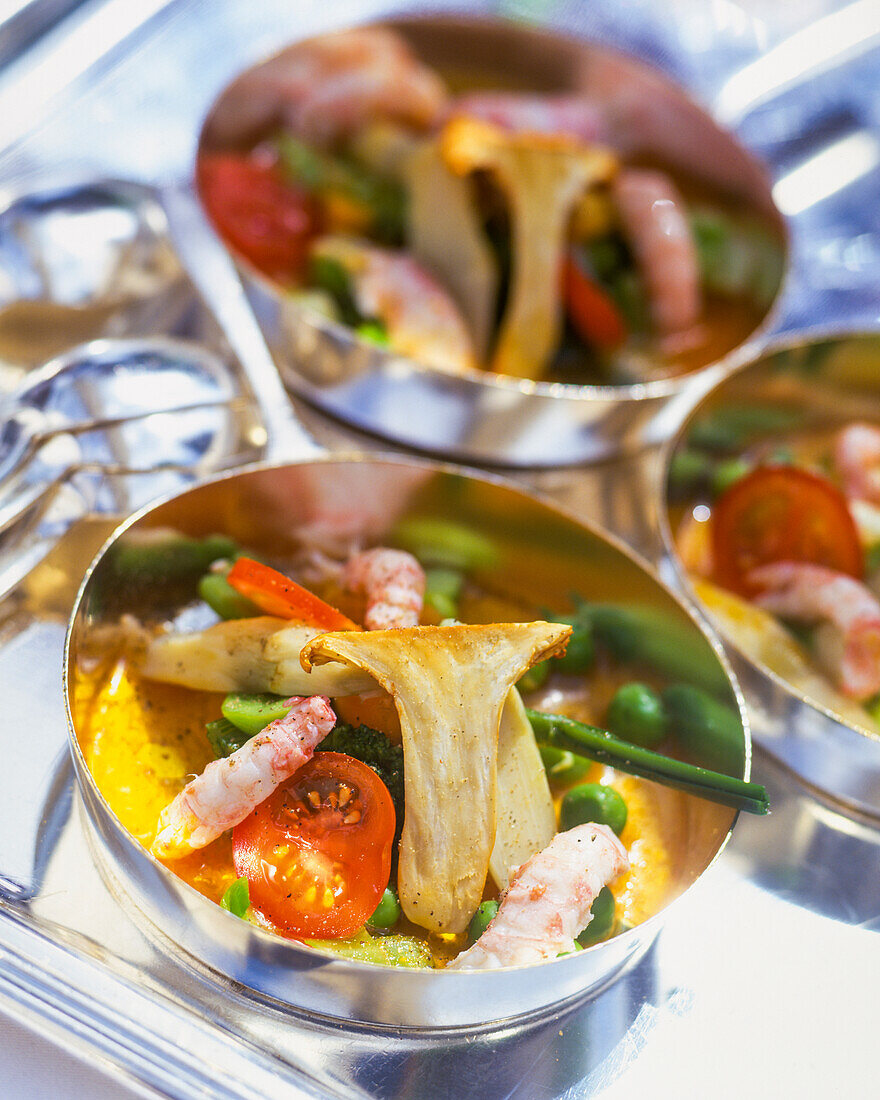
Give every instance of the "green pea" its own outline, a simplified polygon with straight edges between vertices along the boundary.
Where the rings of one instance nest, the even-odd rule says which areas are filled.
[[[592,768],[593,762],[583,757],[578,756],[567,750],[548,745],[540,745],[539,750],[548,778],[551,782],[564,786],[568,786],[585,778]]]
[[[648,748],[653,748],[663,740],[667,733],[668,719],[662,700],[656,692],[643,683],[633,682],[621,686],[612,699],[606,715],[606,723],[611,732],[623,740]]]
[[[397,896],[393,888],[387,887],[384,892],[375,911],[366,923],[372,928],[389,930],[394,927],[401,917],[401,907]]]
[[[577,826],[588,823],[604,824],[608,826],[618,835],[622,832],[627,820],[627,806],[620,794],[610,786],[594,783],[586,783],[573,788],[566,793],[562,801],[560,812],[560,830],[566,831]]]
[[[575,941],[583,947],[587,947],[607,937],[613,929],[615,921],[615,898],[608,887],[604,887],[594,900],[591,909],[592,919],[586,929],[582,931]]]
[[[471,944],[476,942],[483,934],[491,921],[498,912],[499,905],[497,901],[490,900],[484,902],[479,906],[469,924],[468,933]]]
[[[243,877],[234,881],[223,894],[220,902],[220,906],[239,918],[244,918],[250,905],[248,880]]]

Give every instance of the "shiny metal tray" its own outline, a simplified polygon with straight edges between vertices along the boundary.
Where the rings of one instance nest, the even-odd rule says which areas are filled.
[[[0,1003],[24,1022],[151,1094],[187,1097],[628,1097],[640,1090],[703,1096],[871,1094],[874,1087],[873,1031],[880,923],[880,833],[876,825],[806,788],[760,753],[754,771],[770,790],[772,818],[741,821],[723,857],[672,913],[657,943],[632,972],[594,1001],[510,1026],[433,1034],[351,1027],[311,1014],[291,1014],[190,963],[142,932],[96,869],[67,754],[60,677],[64,624],[72,593],[64,578],[78,575],[107,528],[91,523],[75,529],[18,598],[0,608],[0,693],[6,705],[5,765],[0,772],[0,870],[18,885],[0,890]],[[796,257],[782,326],[833,319],[877,324],[876,274],[880,266],[878,190],[877,27],[872,4],[851,4],[818,34],[803,21],[828,16],[830,4],[802,5],[769,27],[749,4],[729,5],[723,29],[697,4],[661,5],[533,4],[468,5],[469,10],[533,13],[652,57],[701,93],[776,165],[777,196],[794,220]],[[0,181],[16,190],[65,175],[129,176],[164,185],[187,177],[199,117],[227,78],[283,40],[388,11],[381,4],[300,0],[293,19],[289,0],[243,5],[227,0],[122,4],[87,4],[76,29],[86,36],[104,14],[106,50],[89,66],[78,54],[75,33],[37,52],[31,71],[20,65],[15,87],[0,82],[0,116],[8,145],[0,157]],[[658,557],[655,517],[641,492],[656,474],[656,454],[586,471],[520,473],[517,477]],[[376,449],[375,443],[302,407],[305,426],[328,447]],[[16,114],[15,99],[59,65],[72,77],[63,99],[40,94]],[[768,69],[758,54],[793,32],[809,35]]]

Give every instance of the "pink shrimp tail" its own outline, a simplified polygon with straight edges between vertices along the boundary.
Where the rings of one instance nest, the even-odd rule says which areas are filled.
[[[367,596],[367,605],[364,622],[369,630],[378,630],[418,626],[425,589],[425,574],[417,560],[408,552],[379,547],[354,555],[346,565],[343,575],[343,582],[348,589]]]

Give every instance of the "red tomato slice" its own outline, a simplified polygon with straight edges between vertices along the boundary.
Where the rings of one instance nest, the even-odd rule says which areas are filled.
[[[757,566],[782,561],[791,561],[815,564],[856,577],[862,577],[863,557],[857,530],[844,495],[826,479],[806,471],[788,466],[768,466],[759,468],[737,481],[715,502],[712,519],[712,549],[716,579],[722,586],[749,597],[757,591],[746,582],[746,575]]]
[[[297,279],[305,268],[310,240],[317,230],[318,212],[313,198],[306,192],[284,183],[273,159],[251,154],[218,153],[202,155],[198,165],[199,189],[207,211],[222,237],[239,253],[269,277],[289,281]]]
[[[602,349],[613,349],[623,343],[627,335],[624,321],[612,297],[583,271],[574,259],[567,257],[563,264],[563,292],[567,311],[574,329],[586,344]]]
[[[388,883],[396,816],[389,791],[375,772],[360,761],[341,753],[319,752],[233,830],[233,859],[237,874],[248,879],[250,902],[283,934],[293,938],[349,936],[362,926],[375,910]]]
[[[239,557],[226,577],[230,585],[253,602],[266,614],[297,620],[325,631],[356,630],[360,629],[353,621],[324,601],[280,572],[252,559]]]

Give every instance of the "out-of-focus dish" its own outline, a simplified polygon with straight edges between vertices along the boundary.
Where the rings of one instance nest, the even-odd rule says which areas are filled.
[[[322,952],[363,961],[451,978],[457,967],[517,967],[577,951],[574,941],[605,881],[612,885],[592,920],[598,970],[616,966],[661,911],[711,859],[731,822],[730,808],[622,774],[607,739],[600,736],[603,765],[592,766],[568,752],[586,727],[571,719],[606,720],[629,740],[623,750],[644,764],[649,743],[718,772],[719,790],[744,787],[743,731],[726,676],[709,646],[665,593],[621,551],[546,508],[497,485],[406,467],[410,491],[400,488],[401,464],[368,463],[375,499],[390,502],[383,519],[343,503],[364,486],[362,465],[330,462],[239,475],[208,485],[154,511],[111,547],[93,574],[71,634],[70,696],[81,776],[101,805],[100,823],[123,837],[131,872],[156,877],[149,846],[181,877],[163,874],[160,928],[236,978],[297,1003],[312,1002],[314,991],[289,986],[294,970],[333,984],[333,972],[314,971]],[[290,567],[372,629],[334,632],[262,617],[221,621],[193,596],[209,560],[241,547]],[[190,843],[213,812],[213,792],[228,795],[229,775],[242,775],[285,724],[304,732],[303,716],[331,740],[276,795],[235,823],[217,817],[207,845]],[[396,545],[396,551],[367,551],[366,561],[402,565],[392,611],[405,595],[412,624],[421,568],[401,552],[405,546],[427,569],[423,624],[377,629],[375,601],[356,579],[364,554],[337,568],[353,546]],[[489,961],[475,961],[477,923],[503,887],[510,887],[492,932],[523,891],[532,907],[546,890],[564,919],[531,928],[533,942],[495,945]],[[360,796],[367,791],[346,827],[358,830],[363,870],[347,876],[345,851],[336,852],[340,891],[310,880],[288,846],[315,858],[334,830],[324,826]],[[237,573],[266,569],[240,558],[224,582],[222,562],[200,587],[224,613],[242,612]],[[587,832],[615,864],[595,871],[582,890],[559,845],[579,844]],[[412,1022],[478,1013],[475,1004],[438,1007],[434,993],[419,1007],[408,994],[394,1010]],[[542,983],[491,1010],[516,1013],[575,992],[570,983]],[[533,621],[547,606],[564,607],[575,588],[591,600],[560,624]],[[551,661],[520,677],[529,663],[560,648],[574,619],[574,640],[556,672]],[[256,954],[277,964],[259,969],[236,948],[270,929]],[[171,895],[199,914],[196,928],[181,929]],[[686,790],[696,790],[688,764],[662,757]],[[219,906],[196,906],[197,892],[255,921],[229,921]],[[333,700],[289,700],[313,682]],[[262,611],[271,610],[262,583],[246,589]],[[354,781],[365,761],[388,780]],[[189,776],[232,748],[181,796]],[[397,856],[396,899],[385,892],[392,858]],[[203,538],[220,520],[230,538],[221,543]],[[322,816],[295,839],[291,819],[312,821],[312,810]],[[360,998],[362,1019],[390,1012]],[[288,888],[267,899],[267,886],[284,874]],[[217,591],[240,598],[238,608],[216,602]],[[562,859],[569,868],[552,879],[545,867]],[[476,624],[436,626],[452,613]],[[271,700],[243,699],[240,693],[270,690]],[[397,707],[381,692],[367,669],[392,691]],[[499,714],[502,725],[496,760],[494,737]],[[275,725],[248,739],[268,717]],[[282,817],[290,836],[275,836]],[[302,519],[289,521],[293,500]]]
[[[691,415],[672,451],[667,473],[670,530],[675,551],[697,597],[723,631],[748,656],[807,698],[847,723],[875,734],[880,733],[880,602],[877,571],[880,548],[880,406],[875,388],[880,346],[876,337],[822,340],[768,355],[727,380]]]
[[[196,175],[202,200],[222,236],[241,262],[275,351],[319,403],[370,428],[426,447],[456,450],[455,433],[470,435],[474,454],[528,463],[537,446],[520,413],[548,417],[531,398],[613,402],[666,396],[680,385],[678,378],[721,359],[759,327],[780,287],[784,266],[784,232],[760,167],[663,77],[610,51],[509,24],[437,17],[338,32],[294,45],[233,81],[211,110],[201,137]],[[392,425],[392,407],[423,405],[412,386],[424,384],[434,395],[435,426]],[[599,407],[562,412],[581,423],[602,417]],[[570,461],[565,432],[556,432],[557,462]],[[512,429],[527,437],[519,457],[507,437]],[[569,445],[590,451],[610,445],[583,439]],[[624,422],[618,417],[616,447],[624,447]],[[515,81],[503,62],[518,57]],[[485,387],[500,387],[508,396],[490,398]]]

